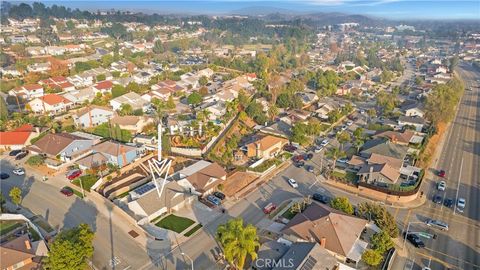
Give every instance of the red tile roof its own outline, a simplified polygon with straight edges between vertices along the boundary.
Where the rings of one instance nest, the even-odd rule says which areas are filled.
[[[63,89],[75,86],[71,83],[69,82],[63,82],[65,83],[61,83],[57,85]]]
[[[41,99],[45,102],[51,105],[54,105],[60,103],[70,103],[70,101],[62,96],[54,94],[48,94],[40,98]]]
[[[113,85],[114,84],[110,81],[104,81],[97,83],[95,86],[95,88],[100,90],[103,89],[111,89]]]
[[[31,133],[32,132],[21,132],[12,131],[8,132],[0,132],[0,145],[24,145],[27,141]]]
[[[37,84],[28,84],[30,85],[25,85],[14,88],[16,89],[13,89],[17,91],[25,89],[25,90],[29,91],[41,89],[44,88],[41,85]]]
[[[35,129],[33,125],[29,124],[25,124],[21,126],[13,130],[13,131],[18,132],[30,132],[35,131]]]

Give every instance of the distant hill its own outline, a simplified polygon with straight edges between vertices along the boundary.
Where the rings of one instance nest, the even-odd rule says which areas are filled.
[[[250,6],[252,7],[248,7],[230,11],[229,13],[233,15],[238,15],[259,16],[263,17],[265,16],[273,14],[280,14],[286,17],[293,15],[305,14],[305,12],[300,12],[287,9],[279,8],[268,6]]]

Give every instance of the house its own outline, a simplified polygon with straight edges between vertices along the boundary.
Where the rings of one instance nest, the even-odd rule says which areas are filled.
[[[50,71],[51,67],[51,66],[50,62],[46,62],[42,63],[37,63],[31,64],[27,66],[27,71],[30,72],[39,72],[44,73]]]
[[[157,150],[158,145],[157,144],[157,138],[154,136],[149,136],[142,134],[137,134],[133,139],[132,141],[137,144],[143,145],[146,149],[153,150]]]
[[[150,182],[135,189],[129,195],[134,199],[128,203],[128,209],[132,212],[134,217],[139,224],[145,224],[155,219],[165,213],[179,210],[192,202],[194,198],[188,189],[182,185],[182,181],[168,181],[165,185],[161,197],[154,183]],[[183,180],[184,183],[187,180]]]
[[[179,171],[172,175],[172,179],[179,180],[186,179],[191,185],[194,191],[204,195],[212,193],[216,188],[217,186],[225,181],[227,176],[225,169],[218,164],[209,162],[204,160],[200,160],[195,163]]]
[[[150,73],[145,71],[143,71],[136,73],[133,77],[134,81],[139,84],[148,84],[150,80],[153,76],[154,75]]]
[[[146,126],[154,123],[154,119],[146,116],[121,116],[117,115],[110,119],[110,124],[114,126],[118,124],[121,129],[127,130],[130,132],[134,134],[138,134],[142,132],[145,127]]]
[[[364,157],[369,158],[371,154],[378,154],[386,157],[390,157],[401,160],[404,160],[406,156],[408,150],[408,146],[397,144],[394,143],[385,138],[376,138],[378,139],[369,140],[365,142],[361,149],[360,154]]]
[[[43,47],[37,46],[31,46],[33,47],[29,47],[25,48],[26,52],[30,55],[33,56],[37,56],[44,55],[45,53],[45,49]]]
[[[276,241],[269,241],[262,244],[257,253],[257,258],[253,263],[253,269],[260,270],[302,270],[306,269],[327,270],[331,270],[338,269],[340,263],[326,249],[316,242],[299,242],[293,243],[281,238]]]
[[[10,67],[0,67],[0,72],[2,76],[8,75],[14,77],[18,77],[22,75],[22,73],[13,66],[8,66]]]
[[[92,85],[92,88],[96,95],[98,93],[104,94],[107,93],[111,93],[112,87],[113,87],[113,83],[110,81],[107,80],[96,83],[93,87]]]
[[[64,47],[56,46],[46,46],[45,48],[45,52],[48,54],[55,56],[63,55],[66,51]]]
[[[412,130],[406,130],[402,132],[394,131],[380,131],[373,135],[373,138],[388,138],[391,142],[402,145],[409,145],[409,143],[413,141],[412,140],[415,134]]]
[[[403,128],[405,126],[413,126],[417,132],[421,132],[426,123],[425,119],[417,116],[413,117],[409,116],[400,116],[398,119],[398,126],[399,128]]]
[[[91,102],[95,97],[95,94],[91,87],[88,87],[75,91],[67,93],[70,95],[65,95],[64,94],[65,98],[69,99],[69,96],[73,96],[72,100],[73,99],[75,99],[75,102],[81,104],[87,101]]]
[[[76,159],[88,152],[92,146],[94,142],[94,140],[76,135],[67,133],[48,133],[26,149],[30,150],[33,153],[40,155],[45,155],[52,159],[58,159],[65,162],[71,161]]]
[[[43,96],[44,94],[44,90],[42,86],[38,84],[27,84],[29,85],[25,85],[17,87],[9,91],[9,95],[20,97],[21,97],[27,100],[30,100],[34,98],[38,98]]]
[[[38,270],[43,269],[42,264],[42,259],[47,256],[48,250],[45,241],[41,239],[34,242],[27,233],[13,238],[5,238],[8,239],[12,239],[0,244],[0,260],[2,269],[7,269]]]
[[[400,110],[404,113],[405,116],[414,117],[418,117],[416,116],[423,118],[425,114],[425,109],[423,104],[418,102],[404,102],[405,104],[401,106]]]
[[[323,247],[338,260],[343,262],[348,261],[359,262],[363,253],[366,249],[368,243],[360,239],[360,237],[367,224],[366,220],[356,217],[317,203],[313,202],[301,213],[297,213],[286,225],[281,231],[285,235],[287,240],[293,240],[294,242],[303,241],[319,243]]]
[[[22,149],[29,145],[32,138],[37,137],[40,133],[40,129],[33,126],[29,124],[26,124],[22,126],[11,131],[0,132],[0,149],[7,150],[17,150]]]
[[[360,181],[368,183],[374,185],[395,184],[399,178],[400,174],[399,170],[394,168],[388,163],[376,164],[367,164],[361,167],[357,174],[359,177]]]
[[[56,114],[67,111],[73,104],[71,101],[62,96],[55,94],[48,94],[41,97],[36,98],[27,103],[29,104],[31,110],[35,113],[47,113],[51,115]]]
[[[113,118],[115,114],[113,110],[107,107],[100,106],[94,105],[90,105],[78,111],[72,115],[74,122],[76,127],[83,128],[90,128],[101,124],[106,123],[112,118]]]
[[[75,91],[75,86],[71,83],[65,77],[61,76],[55,76],[57,77],[53,77],[39,81],[39,84],[50,87],[50,88],[54,89],[58,89],[63,92]]]
[[[138,94],[134,92],[130,92],[115,98],[109,101],[110,104],[114,110],[120,110],[122,104],[129,104],[132,108],[134,110],[140,109],[144,110],[148,109],[149,102],[144,99]]]
[[[247,151],[247,157],[253,158],[252,157],[260,159],[268,159],[277,155],[281,152],[283,148],[288,142],[288,140],[284,138],[276,137],[271,135],[267,135],[260,138],[253,142],[246,145]]]
[[[131,163],[140,157],[140,152],[138,148],[132,146],[119,143],[117,142],[105,141],[92,147],[93,153],[100,153],[105,156],[107,160],[106,162],[113,165],[117,166],[121,168]]]

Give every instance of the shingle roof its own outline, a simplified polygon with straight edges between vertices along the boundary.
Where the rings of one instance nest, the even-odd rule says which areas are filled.
[[[394,168],[387,163],[383,163],[385,164],[371,164],[365,165],[359,170],[358,174],[367,174],[371,172],[380,173],[392,182],[395,183],[398,179],[400,175],[399,170]]]
[[[112,88],[113,84],[111,81],[104,81],[97,83],[94,87],[97,89],[101,90],[105,89],[109,89]]]
[[[260,150],[263,151],[270,149],[273,146],[279,142],[286,143],[289,141],[285,139],[269,135],[267,135],[254,142],[247,145],[247,147],[252,147],[256,148],[257,144],[258,145]]]
[[[81,137],[66,133],[49,133],[43,137],[33,144],[34,147],[44,153],[54,156],[58,155],[64,149],[75,140],[87,140]]]
[[[92,148],[95,152],[99,152],[104,154],[108,154],[114,156],[118,156],[122,154],[122,151],[125,151],[125,153],[129,152],[133,150],[134,150],[138,149],[132,146],[122,144],[109,141],[106,141],[96,145]]]
[[[16,131],[12,131],[10,132],[0,132],[0,145],[25,145],[31,133],[32,132],[26,131],[27,132],[22,131],[18,132]]]
[[[398,120],[400,122],[412,123],[417,124],[425,124],[425,119],[420,117],[414,117],[404,116],[400,116]]]
[[[175,181],[171,181],[165,184],[161,199],[158,197],[158,193],[156,189],[154,189],[140,197],[136,201],[141,207],[145,213],[149,216],[153,214],[164,207],[170,208],[175,206],[179,204],[184,201],[187,195],[182,187]]]
[[[413,136],[414,136],[414,132],[410,130],[405,130],[404,132],[390,131],[380,131],[373,136],[375,138],[387,138],[394,142],[397,141],[408,144]]]
[[[368,140],[362,147],[361,154],[370,154],[374,153],[403,160],[407,153],[408,146],[399,145],[390,142],[384,138],[377,138],[379,139]]]
[[[325,248],[333,252],[346,256],[350,251],[361,234],[368,221],[341,212],[333,209],[327,206],[320,205],[314,202],[302,212],[294,216],[281,232],[288,234],[292,234],[307,241],[317,241],[319,244],[322,238],[326,238]]]

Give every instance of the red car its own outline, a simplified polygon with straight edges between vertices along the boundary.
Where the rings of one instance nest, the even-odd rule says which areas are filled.
[[[263,208],[263,212],[266,214],[269,214],[277,208],[277,206],[273,203],[269,203],[268,205]]]
[[[438,173],[438,176],[441,177],[445,177],[446,176],[446,172],[444,170],[440,170]]]
[[[82,174],[82,171],[80,170],[75,170],[73,171],[72,171],[68,173],[67,172],[67,177],[69,180],[73,180],[78,177]]]
[[[72,196],[74,193],[73,194],[73,189],[69,187],[65,186],[66,187],[63,187],[60,191],[62,194],[68,197]]]
[[[298,156],[294,156],[293,159],[294,162],[300,162],[300,161],[304,160],[304,156],[302,155],[296,155]]]

